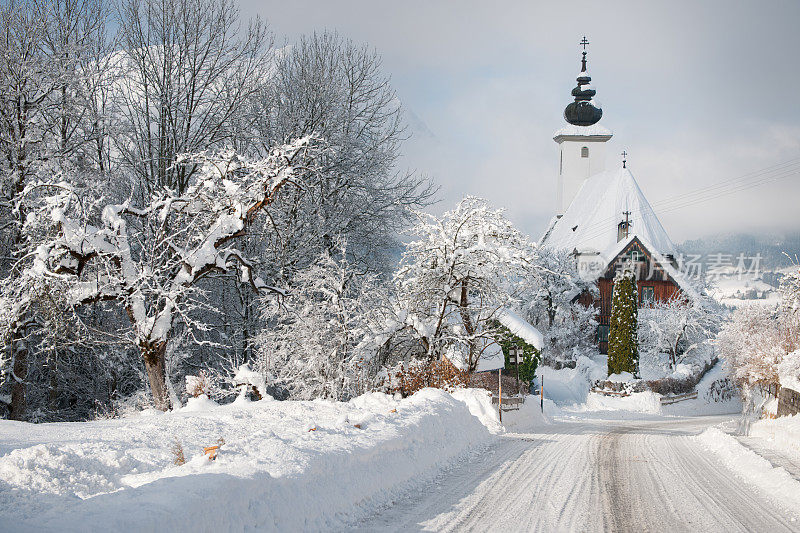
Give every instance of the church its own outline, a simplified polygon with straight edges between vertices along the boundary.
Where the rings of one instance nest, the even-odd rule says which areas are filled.
[[[596,281],[599,289],[597,298],[585,293],[579,296],[581,302],[597,309],[597,342],[601,353],[607,353],[614,276],[624,263],[633,264],[636,274],[640,307],[655,301],[667,300],[682,292],[691,298],[695,294],[678,270],[675,247],[629,169],[623,152],[621,162],[606,168],[606,144],[612,137],[612,132],[599,123],[603,111],[593,99],[596,93],[587,70],[586,47],[588,43],[584,36],[581,67],[576,86],[572,91],[573,101],[564,109],[566,124],[552,137],[559,147],[556,212],[539,242],[539,247],[571,251],[575,256],[579,273],[583,278]]]

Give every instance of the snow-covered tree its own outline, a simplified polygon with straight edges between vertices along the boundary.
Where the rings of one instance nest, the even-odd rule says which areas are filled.
[[[623,268],[617,275],[614,280],[608,347],[608,375],[626,372],[636,375],[638,373],[638,345],[637,332],[638,302],[635,276],[632,268]]]
[[[777,366],[786,351],[782,338],[778,310],[773,307],[746,306],[736,310],[722,328],[717,338],[717,345],[732,373],[733,378],[746,389],[758,385],[770,385],[779,383]]]
[[[470,372],[476,369],[482,353],[497,334],[491,325],[502,307],[512,304],[522,285],[521,279],[533,256],[533,246],[504,216],[502,210],[493,210],[485,200],[469,196],[440,218],[417,212],[418,221],[412,232],[418,239],[408,244],[395,279],[400,306],[404,313],[404,322],[421,344],[423,352],[432,360],[439,359],[449,352],[463,358],[466,367]]]
[[[640,353],[650,355],[661,353],[669,355],[669,368],[674,370],[677,364],[694,349],[707,345],[719,329],[722,318],[722,312],[718,305],[709,298],[704,297],[699,293],[693,297],[689,297],[682,293],[678,293],[667,301],[657,301],[639,310],[638,319],[638,336]]]
[[[274,376],[274,386],[287,392],[289,397],[295,399],[326,398],[344,400],[363,392],[371,377],[372,361],[379,345],[375,342],[376,314],[384,301],[377,279],[373,274],[358,272],[346,259],[346,246],[342,246],[334,256],[325,250],[315,263],[298,273],[276,316],[273,301],[265,302],[264,313],[275,322],[263,329],[257,338],[257,361],[255,368],[264,375]]]
[[[574,360],[577,353],[592,348],[596,328],[596,309],[591,306],[585,306],[578,301],[579,296],[586,292],[593,295],[597,293],[596,285],[581,278],[577,270],[576,258],[568,251],[545,249],[538,249],[534,259],[534,268],[528,269],[526,280],[527,287],[523,296],[524,314],[529,322],[543,333],[545,344],[542,351],[545,362],[551,363],[557,360]]]
[[[800,380],[800,310],[798,304],[800,296],[800,273],[792,272],[781,285],[781,301],[779,305],[770,307],[750,306],[737,309],[724,324],[717,338],[716,344],[721,354],[725,359],[733,377],[748,397],[754,387],[780,384],[782,378],[792,381]]]
[[[110,301],[118,302],[131,321],[131,340],[141,354],[156,407],[163,410],[170,406],[165,371],[165,353],[173,326],[181,321],[197,331],[207,326],[192,316],[192,312],[203,304],[197,281],[217,272],[234,271],[257,292],[281,292],[254,275],[251,261],[233,245],[235,239],[246,234],[256,216],[272,203],[281,189],[311,173],[314,156],[319,150],[310,139],[304,138],[275,150],[264,160],[252,161],[230,152],[189,156],[180,160],[198,169],[196,182],[181,195],[168,190],[152,196],[147,204],[138,206],[129,201],[119,204],[95,204],[98,209],[85,205],[66,182],[53,187],[56,192],[50,200],[54,205],[47,215],[57,228],[57,234],[37,248],[27,275],[68,280],[74,305]]]

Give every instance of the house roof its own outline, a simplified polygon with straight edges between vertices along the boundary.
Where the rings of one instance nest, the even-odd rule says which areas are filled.
[[[624,167],[599,173],[586,179],[563,216],[558,219],[540,242],[540,246],[581,252],[598,253],[606,257],[618,246],[618,226],[624,219],[623,213],[628,211],[631,224],[629,234],[638,236],[651,245],[651,250],[663,254],[675,254],[675,247],[657,217],[629,169]]]
[[[632,235],[627,238],[622,240],[613,248],[608,250],[606,254],[600,255],[608,267],[616,259],[629,248],[632,243],[637,242],[640,246],[660,268],[662,268],[672,282],[676,284],[687,297],[696,301],[701,301],[700,295],[694,287],[682,273],[676,268],[672,264],[664,255],[655,250],[653,246],[644,239],[636,235]]]
[[[544,346],[543,337],[540,331],[526,321],[516,313],[509,309],[500,309],[497,315],[499,322],[509,330],[514,335],[523,339],[528,344],[540,351]]]

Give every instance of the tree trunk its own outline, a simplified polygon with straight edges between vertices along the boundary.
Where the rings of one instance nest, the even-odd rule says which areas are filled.
[[[19,332],[13,332],[11,342],[12,358],[13,356],[11,396],[10,419],[15,420],[23,420],[26,412],[26,382],[28,370],[28,350],[26,341],[20,337]]]
[[[463,280],[461,289],[459,309],[464,327],[467,334],[473,337],[475,330],[468,308],[468,280]],[[468,366],[468,372],[472,373],[477,370],[478,362],[478,352],[475,339],[470,337],[469,343]]]
[[[140,344],[140,351],[142,355],[147,373],[152,396],[156,409],[163,411],[167,411],[170,407],[170,402],[166,379],[165,359],[166,349],[166,341],[152,341],[146,343]]]

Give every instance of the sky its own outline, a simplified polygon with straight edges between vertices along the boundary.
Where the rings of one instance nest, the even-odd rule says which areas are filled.
[[[718,233],[742,232],[755,233],[800,231],[800,166],[790,162],[800,158],[800,31],[800,2],[771,0],[762,2],[638,2],[428,1],[241,0],[242,15],[265,17],[280,43],[315,31],[335,30],[342,36],[372,46],[383,57],[383,66],[406,110],[411,137],[403,146],[402,166],[429,176],[440,186],[439,203],[429,209],[436,214],[452,208],[464,195],[476,195],[506,209],[509,219],[536,240],[555,211],[558,147],[551,137],[564,123],[563,113],[580,68],[580,38],[587,36],[589,71],[604,114],[600,123],[614,132],[608,148],[607,169],[620,164],[622,149],[628,152],[628,166],[675,243]],[[724,196],[717,194],[739,183],[754,183],[747,175],[783,164],[790,172],[759,175],[765,183]]]

